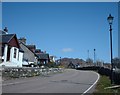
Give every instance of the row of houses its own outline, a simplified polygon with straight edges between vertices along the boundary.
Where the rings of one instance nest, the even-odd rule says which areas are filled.
[[[0,60],[1,58],[0,66],[18,67],[29,66],[39,66],[48,64],[51,61],[55,61],[54,58],[54,56],[51,56],[47,53],[40,50],[42,49],[38,49],[37,50],[36,45],[27,45],[26,42],[26,38],[24,37],[22,37],[18,39],[16,34],[8,34],[8,30],[6,26],[4,30],[0,30],[0,49],[1,47],[0,54]]]

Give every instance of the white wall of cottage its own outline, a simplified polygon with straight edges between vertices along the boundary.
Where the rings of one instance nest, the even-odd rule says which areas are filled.
[[[8,45],[6,43],[4,50],[4,65],[7,65],[5,66],[9,65],[9,67],[11,63],[11,66],[15,66],[22,67],[23,53],[24,52],[19,52],[19,49],[15,47],[12,47],[10,50],[10,58],[9,62],[11,62],[6,64],[7,60],[7,59]],[[16,48],[16,57],[14,59],[14,52]]]
[[[9,45],[5,44],[4,53],[4,62],[8,61],[7,60],[7,56],[8,46]]]
[[[19,49],[15,47],[12,47],[10,51],[10,61],[14,63],[17,63],[18,61],[18,57]],[[14,59],[14,52],[16,48],[16,57]]]
[[[23,52],[19,52],[19,59],[18,66],[21,67],[22,67],[23,56]]]

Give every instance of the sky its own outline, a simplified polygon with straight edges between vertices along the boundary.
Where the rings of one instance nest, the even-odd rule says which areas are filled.
[[[1,21],[0,25],[1,30],[2,28],[2,11],[0,11],[0,23]],[[2,10],[2,3],[0,3],[0,10]]]
[[[118,27],[118,54],[119,59],[120,57],[120,27]],[[120,25],[120,14],[118,16],[118,26]],[[120,13],[120,2],[118,4],[118,13]]]
[[[18,38],[23,37],[27,38],[27,44],[35,44],[37,48],[42,49],[40,50],[45,51],[51,55],[53,55],[59,58],[69,57],[70,58],[78,58],[86,60],[88,57],[88,49],[89,51],[89,57],[93,59],[94,57],[94,49],[96,49],[96,60],[102,60],[105,62],[110,62],[110,50],[109,25],[107,19],[110,13],[114,17],[113,26],[112,24],[113,32],[113,57],[117,57],[118,55],[118,7],[117,2],[105,2],[107,3],[99,2],[67,2],[33,2],[11,3],[5,2],[3,3],[2,4],[2,28],[3,30],[6,25],[8,27],[9,33],[16,33]]]
[[[2,0],[2,2],[118,2],[120,0]]]

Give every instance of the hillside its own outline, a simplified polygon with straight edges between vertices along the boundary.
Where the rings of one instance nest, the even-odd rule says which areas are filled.
[[[81,66],[82,64],[82,66],[86,63],[83,59],[75,58],[76,59],[72,58],[62,58],[60,61],[60,59],[56,61],[60,62],[58,63],[65,67],[68,67],[69,64],[72,63],[76,65],[77,64]]]

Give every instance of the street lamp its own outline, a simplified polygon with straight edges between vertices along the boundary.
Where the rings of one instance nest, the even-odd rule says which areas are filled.
[[[113,61],[112,48],[112,24],[114,16],[113,18],[110,13],[109,16],[107,19],[110,26],[110,31],[109,29],[110,33],[110,41],[111,53],[111,84],[113,84],[113,63],[112,59]]]
[[[94,49],[94,67],[96,65],[95,62],[95,53],[96,49]]]

